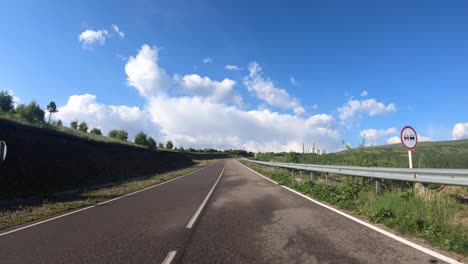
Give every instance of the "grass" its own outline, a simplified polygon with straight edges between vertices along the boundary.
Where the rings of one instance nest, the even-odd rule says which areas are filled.
[[[58,131],[72,135],[88,140],[96,141],[100,142],[113,143],[123,144],[141,148],[147,148],[140,145],[134,143],[130,141],[125,141],[112,138],[102,135],[98,135],[87,132],[84,132],[64,126],[60,126],[39,122],[30,122],[22,118],[15,114],[11,113],[0,112],[0,119],[2,119],[14,122],[25,125],[27,125],[47,130]]]
[[[184,175],[209,165],[215,162],[215,160],[206,160],[204,161],[196,161],[195,165],[191,167],[154,176],[145,179],[129,181],[109,187],[91,190],[75,195],[60,198],[46,199],[34,204],[24,205],[26,204],[11,205],[7,208],[0,208],[0,230],[8,228],[49,217],[54,215],[63,213],[95,204],[149,187]]]
[[[245,165],[270,178],[281,184],[320,200],[325,201],[355,214],[367,217],[372,222],[381,223],[402,233],[421,238],[433,245],[448,251],[453,251],[468,256],[468,227],[466,219],[468,219],[468,205],[458,202],[455,198],[436,192],[429,192],[422,194],[417,194],[412,188],[394,188],[377,195],[374,188],[374,184],[370,179],[357,177],[337,176],[328,186],[321,177],[313,182],[292,176],[291,171],[254,164],[244,161],[240,161]]]

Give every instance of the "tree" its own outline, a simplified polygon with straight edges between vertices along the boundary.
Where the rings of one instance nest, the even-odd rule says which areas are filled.
[[[10,94],[6,91],[1,91],[0,94],[0,111],[6,112],[14,110],[14,101],[13,96],[9,95]]]
[[[128,139],[128,132],[124,130],[117,130],[113,129],[115,130],[111,130],[108,135],[109,137],[125,141]]]
[[[134,142],[135,143],[142,146],[147,146],[147,135],[145,133],[141,131],[142,132],[140,132],[135,135]]]
[[[56,123],[57,126],[62,126],[63,125],[61,120],[59,118]]]
[[[148,137],[147,142],[147,147],[152,150],[155,150],[156,148],[156,144],[155,140],[151,137]]]
[[[73,129],[78,129],[78,121],[77,120],[75,121],[70,122],[70,127]]]
[[[172,149],[174,147],[172,142],[170,139],[168,142],[167,140],[166,147],[168,149]]]
[[[84,121],[80,123],[78,129],[81,131],[86,133],[88,131],[88,127],[86,121],[85,123]]]
[[[92,128],[94,129],[91,129],[90,133],[93,134],[98,135],[102,135],[102,134],[101,130],[97,128]]]
[[[22,104],[17,107],[16,110],[19,115],[23,118],[29,121],[33,121],[44,122],[44,117],[45,113],[36,102],[37,101],[33,100],[27,105]]]
[[[158,147],[160,148],[164,148],[163,143],[158,143]]]
[[[48,124],[50,124],[51,115],[58,112],[57,107],[54,101],[52,101],[47,105],[47,109],[49,113]]]

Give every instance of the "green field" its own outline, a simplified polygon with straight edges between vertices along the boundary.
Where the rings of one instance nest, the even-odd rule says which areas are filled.
[[[269,161],[290,162],[331,165],[371,166],[386,167],[408,167],[408,154],[406,149],[400,144],[387,145],[372,147],[363,147],[363,145],[357,148],[334,153],[320,155],[312,153],[307,154],[297,153],[257,153],[257,160]],[[468,139],[463,140],[432,142],[421,142],[413,152],[413,168],[468,168]]]

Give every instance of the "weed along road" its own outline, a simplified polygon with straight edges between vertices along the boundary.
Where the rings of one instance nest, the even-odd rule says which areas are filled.
[[[19,230],[15,229],[3,231],[0,235],[0,263],[6,263],[445,263],[430,252],[416,249],[315,203],[276,184],[256,174],[235,160],[224,160],[199,171],[155,187],[69,215]]]

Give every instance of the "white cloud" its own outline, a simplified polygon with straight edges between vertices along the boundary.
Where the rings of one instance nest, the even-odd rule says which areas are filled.
[[[57,119],[60,119],[65,122],[70,122],[75,120],[87,122],[89,128],[98,128],[102,130],[103,134],[107,135],[108,132],[113,129],[123,129],[129,131],[129,139],[133,139],[134,135],[141,130],[148,134],[156,139],[161,137],[159,129],[155,123],[149,122],[151,119],[151,115],[138,107],[106,105],[97,101],[95,95],[87,94],[82,95],[76,95],[70,96],[66,105],[59,108],[59,112],[52,116]]]
[[[262,77],[262,69],[257,62],[251,62],[248,68],[249,70],[249,76],[244,78],[244,84],[248,89],[252,93],[257,97],[263,100],[270,105],[284,109],[289,109],[293,110],[297,114],[301,114],[305,113],[305,109],[302,106],[298,99],[290,96],[286,90],[279,88],[275,87],[274,83],[270,79]]]
[[[394,144],[401,143],[401,141],[400,136],[395,136],[388,138],[386,142],[388,143],[386,144]],[[433,141],[432,138],[420,135],[418,135],[418,142],[424,142]]]
[[[338,108],[339,116],[342,121],[347,125],[351,127],[353,123],[359,122],[362,117],[359,113],[364,113],[370,116],[380,115],[391,112],[396,112],[396,106],[392,103],[386,105],[383,103],[379,102],[374,99],[370,99],[359,101],[360,100],[355,100],[351,98],[346,104]]]
[[[464,139],[468,138],[468,122],[464,123],[456,123],[452,131],[452,138],[455,140]]]
[[[225,65],[225,69],[233,71],[238,71],[243,70],[243,68],[235,65]]]
[[[360,95],[362,96],[360,97],[367,97],[368,95],[368,94],[367,90],[363,90]]]
[[[401,140],[399,136],[392,136],[394,137],[389,137],[391,138],[387,139],[387,144],[394,144],[401,143]]]
[[[79,37],[79,41],[83,44],[83,48],[89,48],[93,45],[95,44],[104,45],[106,41],[106,39],[110,38],[113,36],[112,32],[116,34],[121,38],[124,38],[125,34],[121,32],[118,26],[112,23],[111,28],[111,32],[109,32],[109,30],[104,29],[95,31],[95,30],[88,29],[80,33]]]
[[[290,81],[291,85],[295,86],[295,85],[299,84],[298,83],[292,75],[290,78]]]
[[[195,74],[187,75],[182,77],[177,75],[174,78],[181,90],[186,94],[207,98],[214,102],[225,102],[223,103],[232,102],[241,105],[242,103],[242,98],[234,89],[236,82],[227,78],[220,82],[212,80],[208,77],[202,77]]]
[[[89,30],[84,31],[79,35],[79,39],[81,43],[82,41],[83,47],[88,47],[96,43],[102,45],[106,44],[105,43],[106,37],[108,35],[108,31],[106,30],[100,30],[96,31],[87,29]]]
[[[287,114],[281,114],[267,110],[255,110],[247,111],[241,110],[235,106],[229,106],[198,97],[190,97],[170,98],[161,96],[150,98],[148,111],[153,115],[153,121],[161,128],[163,133],[177,145],[187,147],[209,147],[225,149],[230,148],[245,148],[250,151],[302,151],[302,142],[311,145],[314,141],[319,148],[335,151],[341,148],[341,137],[333,117],[326,115],[318,115],[305,119]]]
[[[122,32],[120,30],[118,26],[114,24],[111,25],[113,31],[121,38],[124,38],[125,34]]]
[[[155,47],[152,48],[146,44],[141,47],[136,57],[131,56],[125,66],[125,71],[127,75],[127,81],[129,85],[137,89],[142,96],[148,97],[163,93],[165,89],[169,88],[172,82],[171,78],[166,74],[165,70],[158,66],[158,49]]]
[[[213,63],[213,59],[209,57],[204,59],[203,58],[203,63],[208,64],[209,63]]]
[[[361,137],[365,137],[366,139],[367,145],[372,145],[374,146],[378,144],[379,140],[385,136],[395,134],[397,133],[397,129],[393,127],[385,130],[381,129],[382,130],[370,129],[369,129],[361,131],[360,132]]]

